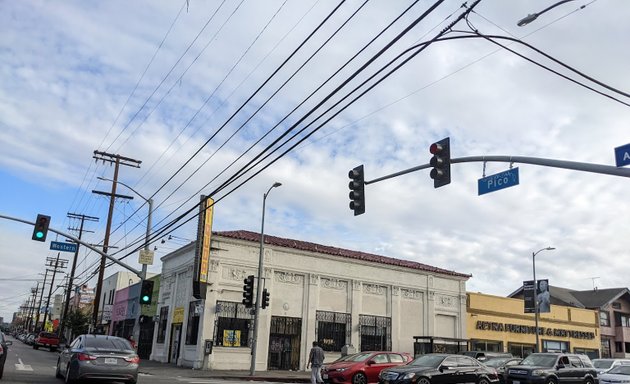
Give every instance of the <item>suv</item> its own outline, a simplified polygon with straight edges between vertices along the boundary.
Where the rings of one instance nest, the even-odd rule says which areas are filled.
[[[594,367],[589,358],[585,355],[562,353],[533,353],[526,357],[518,366],[509,367],[506,384],[547,384],[570,383],[592,384],[596,383],[597,371]]]
[[[37,349],[40,347],[45,347],[49,348],[52,353],[57,350],[60,342],[59,338],[56,334],[48,332],[40,332],[34,340],[33,343],[33,349]]]

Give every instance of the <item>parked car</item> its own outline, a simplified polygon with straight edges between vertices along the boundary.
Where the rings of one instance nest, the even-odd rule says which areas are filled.
[[[29,345],[33,345],[34,343],[35,338],[37,335],[33,333],[29,333],[23,340],[25,344]]]
[[[37,349],[40,347],[44,347],[48,348],[52,353],[58,349],[60,343],[60,339],[56,334],[48,332],[40,332],[34,340],[33,343],[33,349]]]
[[[502,384],[506,382],[507,376],[507,368],[520,364],[522,360],[521,358],[513,357],[498,357],[492,358],[487,360],[483,362],[486,366],[496,369],[499,376],[499,379]]]
[[[12,345],[12,341],[7,340],[5,336],[1,331],[0,334],[0,379],[1,379],[3,375],[4,365],[7,357],[8,351],[8,346]]]
[[[461,354],[475,358],[480,361],[483,361],[495,358],[511,358],[514,356],[510,353],[503,352],[485,351],[465,351],[459,353]]]
[[[507,384],[561,384],[565,383],[582,384],[596,384],[597,372],[587,355],[561,353],[532,353],[523,360],[520,365],[515,366],[508,368],[508,373]]]
[[[599,384],[611,384],[630,383],[630,365],[617,365],[605,373],[601,374],[599,377]]]
[[[329,364],[325,364],[322,368],[322,379],[327,383],[344,383],[361,384],[374,383],[378,382],[378,376],[382,369],[405,364],[412,360],[412,356],[407,353],[399,353],[393,352],[382,351],[378,352],[363,352],[347,356]]]
[[[441,354],[429,354],[418,357],[407,365],[382,370],[379,376],[379,384],[430,384],[447,383],[454,384],[467,383],[486,384],[499,383],[499,378],[496,369],[484,365],[476,359],[465,355]]]
[[[599,374],[605,373],[614,367],[621,365],[630,365],[630,359],[601,358],[603,359],[593,359],[592,362],[594,366],[597,370]]]
[[[84,379],[98,379],[122,381],[133,384],[137,383],[138,370],[140,359],[127,340],[116,336],[85,334],[79,336],[60,352],[56,367],[56,378],[65,378],[66,383]]]

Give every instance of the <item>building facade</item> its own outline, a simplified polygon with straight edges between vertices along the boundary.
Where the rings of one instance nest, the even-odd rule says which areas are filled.
[[[534,314],[524,313],[524,303],[522,299],[507,298],[476,293],[468,293],[467,308],[467,324],[469,340],[471,350],[479,350],[501,352],[509,352],[516,356],[524,357],[535,351],[536,341],[536,331]],[[541,313],[538,322],[539,346],[540,352],[567,352],[587,354],[592,358],[598,358],[600,343],[599,312],[594,310],[557,305],[551,305],[551,311],[547,313]]]
[[[448,338],[466,338],[466,305],[465,284],[470,275],[434,267],[424,264],[278,237],[265,236],[263,284],[270,293],[270,306],[261,311],[257,349],[256,370],[289,370],[304,369],[312,341],[318,340],[326,352],[326,361],[338,358],[343,350],[391,350],[413,353],[415,336],[434,336]],[[251,311],[242,304],[243,280],[250,275],[257,275],[260,246],[260,234],[246,231],[213,232],[205,301],[192,297],[192,282],[195,243],[188,245],[162,258],[163,266],[157,312],[158,316],[151,359],[195,368],[224,370],[249,368],[253,338],[253,319]]]

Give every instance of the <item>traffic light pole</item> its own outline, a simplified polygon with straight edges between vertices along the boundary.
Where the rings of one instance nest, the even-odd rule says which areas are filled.
[[[520,156],[494,155],[490,156],[473,156],[457,158],[451,158],[450,163],[483,162],[495,162],[518,163],[535,165],[572,170],[630,178],[630,168],[620,168],[608,165],[559,160],[543,158]],[[365,181],[365,185],[375,183],[406,174],[420,170],[431,168],[431,164],[424,164],[401,171],[380,177],[373,180]]]
[[[111,256],[99,249],[94,246],[79,239],[69,234],[57,230],[53,228],[49,227],[48,230],[50,231],[66,237],[88,248],[102,256],[130,271],[134,273],[140,277],[142,277],[142,271],[136,269]],[[31,225],[35,225],[34,222],[0,214],[0,219],[5,219],[19,222]]]

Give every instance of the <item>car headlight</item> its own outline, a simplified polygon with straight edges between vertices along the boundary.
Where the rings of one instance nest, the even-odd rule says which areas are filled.
[[[338,372],[342,372],[347,370],[349,368],[339,368],[335,370]]]
[[[403,380],[412,379],[415,375],[415,373],[413,372],[409,372],[405,374],[402,377]]]
[[[538,370],[533,370],[531,374],[533,375],[531,376],[543,376],[544,374],[544,370],[536,369]]]

